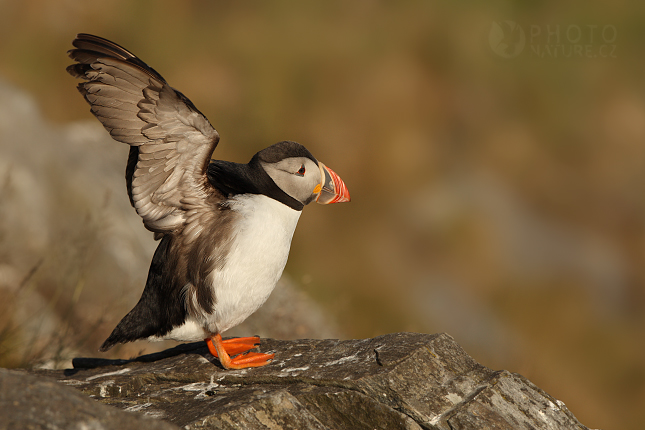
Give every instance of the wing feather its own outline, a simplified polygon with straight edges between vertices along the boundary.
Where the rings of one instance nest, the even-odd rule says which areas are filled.
[[[208,197],[218,193],[210,185],[206,177],[208,162],[219,140],[219,135],[202,113],[182,94],[170,87],[163,77],[133,54],[113,42],[93,35],[79,34],[73,43],[75,49],[69,50],[69,56],[76,62],[67,68],[69,73],[84,80],[77,87],[91,106],[91,110],[115,140],[132,145],[126,171],[128,191],[132,204],[148,229],[161,234],[178,230],[200,217],[196,213],[213,210],[207,206]],[[199,229],[191,224],[190,231],[194,232]]]

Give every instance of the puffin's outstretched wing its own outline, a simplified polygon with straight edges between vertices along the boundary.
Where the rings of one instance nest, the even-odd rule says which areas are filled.
[[[219,140],[219,135],[206,118],[184,95],[170,87],[163,77],[133,54],[111,41],[88,34],[78,34],[73,43],[76,49],[69,50],[68,55],[77,62],[66,69],[71,75],[84,79],[77,87],[91,106],[91,110],[115,140],[131,145],[126,172],[127,187],[131,202],[149,230],[159,233],[171,232],[194,220],[209,194],[216,191],[210,186],[206,175],[210,157]]]

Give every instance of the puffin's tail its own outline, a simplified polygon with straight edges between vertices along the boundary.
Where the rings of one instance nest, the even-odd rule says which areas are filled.
[[[99,351],[104,352],[108,351],[110,349],[119,342],[115,337],[114,334],[114,330],[111,335],[105,340],[101,346],[100,345]]]
[[[145,296],[145,289],[144,294],[141,299],[133,309],[122,319],[109,336],[100,347],[99,351],[103,352],[107,351],[119,343],[126,343],[150,337],[159,333],[159,325],[152,322],[158,319],[150,312],[145,310],[147,303],[142,303]]]
[[[161,240],[156,250],[151,263],[145,288],[139,301],[136,305],[118,324],[99,349],[103,353],[119,343],[126,343],[155,336],[163,336],[171,331],[173,327],[181,325],[185,321],[187,313],[180,295],[176,290],[169,291],[168,287],[176,284],[181,285],[182,283],[163,275],[168,270],[167,257],[172,240],[172,235],[165,235]]]

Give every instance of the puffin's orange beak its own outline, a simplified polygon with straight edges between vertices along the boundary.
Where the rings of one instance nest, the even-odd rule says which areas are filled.
[[[340,202],[350,202],[350,196],[347,187],[340,177],[332,170],[326,166],[322,162],[318,162],[321,173],[321,183],[314,191],[319,191],[319,194],[315,202],[322,204],[328,204]]]

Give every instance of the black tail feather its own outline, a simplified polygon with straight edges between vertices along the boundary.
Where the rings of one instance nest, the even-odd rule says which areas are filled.
[[[176,276],[182,272],[176,270],[176,262],[169,257],[173,239],[172,235],[165,235],[159,243],[152,260],[145,288],[139,301],[135,306],[119,323],[99,349],[103,353],[119,343],[126,343],[154,336],[163,336],[171,331],[175,327],[179,326],[185,322],[187,314],[180,292],[186,281]]]

